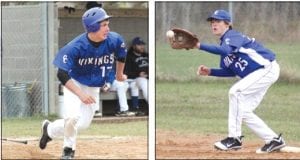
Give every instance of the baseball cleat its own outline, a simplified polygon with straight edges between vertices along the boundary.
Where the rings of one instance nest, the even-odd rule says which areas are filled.
[[[144,116],[147,114],[144,112],[138,107],[138,108],[133,109],[133,111],[135,114],[135,116]]]
[[[134,113],[136,114],[134,115],[139,116],[145,116],[147,114],[142,111],[138,111]]]
[[[285,146],[286,145],[282,137],[281,138],[281,134],[278,134],[280,135],[276,138],[273,138],[270,142],[264,145],[260,150],[261,153],[267,153],[279,150]]]
[[[131,112],[127,110],[128,111],[121,111],[116,113],[115,116],[120,117],[126,117],[135,116],[135,113],[133,112]]]
[[[41,129],[42,135],[40,139],[39,144],[40,149],[45,149],[48,142],[52,140],[49,136],[47,132],[47,129],[50,122],[49,120],[44,120],[42,124],[42,128]]]
[[[72,150],[72,148],[66,147],[64,147],[62,157],[61,158],[62,160],[67,159],[73,159],[75,154],[75,150]]]
[[[223,151],[232,150],[236,150],[241,149],[242,143],[241,139],[245,136],[241,136],[237,138],[232,137],[228,137],[220,141],[215,143],[214,145],[216,149],[223,150]]]

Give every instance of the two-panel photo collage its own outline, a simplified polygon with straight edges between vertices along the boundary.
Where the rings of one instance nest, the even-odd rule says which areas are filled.
[[[150,0],[143,1],[1,1],[1,159],[186,159],[300,159],[300,60],[300,1],[294,1],[162,1]]]

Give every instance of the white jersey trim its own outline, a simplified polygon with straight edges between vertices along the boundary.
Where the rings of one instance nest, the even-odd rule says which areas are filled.
[[[262,65],[266,66],[270,64],[271,63],[270,61],[266,59],[258,53],[253,49],[249,48],[247,49],[243,47],[242,46],[239,50],[239,52],[247,54],[250,58],[259,64]]]

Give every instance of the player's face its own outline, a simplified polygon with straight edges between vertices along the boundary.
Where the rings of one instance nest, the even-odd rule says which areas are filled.
[[[110,31],[109,26],[109,20],[105,20],[101,22],[100,25],[100,31],[99,29],[96,33],[98,38],[104,40],[106,39],[109,32]]]
[[[135,45],[134,50],[135,48],[135,51],[139,53],[143,53],[145,49],[145,45],[141,44],[142,45]]]
[[[225,23],[225,22],[221,20],[220,20],[215,19],[211,20],[211,26],[212,32],[213,34],[218,36],[222,36],[229,27],[229,25]]]

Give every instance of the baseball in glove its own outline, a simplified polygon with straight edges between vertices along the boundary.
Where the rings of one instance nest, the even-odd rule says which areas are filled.
[[[199,40],[195,34],[187,30],[179,28],[173,28],[167,32],[167,36],[170,42],[171,47],[174,49],[192,49],[196,46],[199,41]]]

